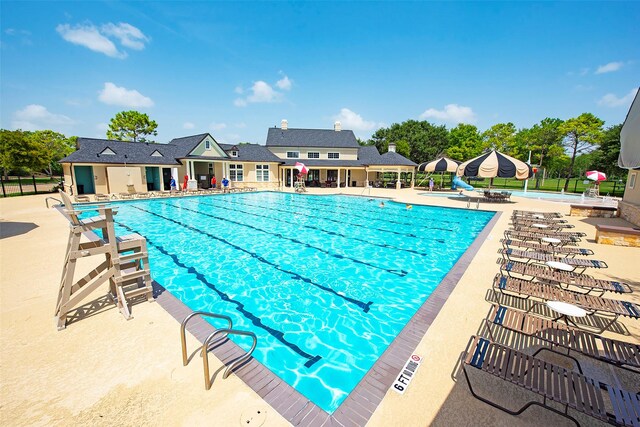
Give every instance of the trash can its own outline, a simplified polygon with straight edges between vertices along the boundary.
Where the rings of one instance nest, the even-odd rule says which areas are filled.
[[[353,180],[351,185],[352,187],[356,187],[356,183],[358,183],[354,180]]]

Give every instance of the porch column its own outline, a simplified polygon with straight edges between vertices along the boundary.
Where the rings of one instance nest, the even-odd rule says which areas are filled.
[[[189,178],[188,181],[187,185],[187,189],[192,190],[197,189],[197,182],[194,178],[194,162],[192,161],[187,161],[187,174]]]
[[[337,170],[337,188],[340,188],[340,178],[341,180],[340,173],[341,169],[339,167]]]
[[[349,178],[350,180],[349,173],[349,169],[346,169],[345,172],[345,176],[346,188],[349,188]]]
[[[401,189],[400,174],[401,172],[399,168],[397,171],[397,178],[396,185],[396,189]]]
[[[293,168],[291,168],[289,169],[290,179],[290,188],[294,189],[294,177]]]
[[[414,189],[415,179],[415,171],[414,169],[411,173],[411,189]]]

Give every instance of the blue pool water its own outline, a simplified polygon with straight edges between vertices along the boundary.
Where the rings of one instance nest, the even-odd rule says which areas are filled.
[[[384,208],[378,207],[380,200],[343,196],[312,196],[262,192],[254,193],[121,202],[116,217],[116,232],[122,234],[137,232],[147,238],[153,278],[192,309],[223,313],[233,318],[234,328],[251,330],[258,336],[258,345],[254,357],[327,412],[332,413],[362,378],[440,282],[491,218],[494,213],[415,205],[410,211],[402,204],[387,202]],[[246,350],[251,343],[233,338]]]

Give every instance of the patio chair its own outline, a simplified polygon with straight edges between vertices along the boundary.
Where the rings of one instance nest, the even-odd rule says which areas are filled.
[[[90,199],[88,195],[78,195],[74,196],[76,202],[90,202]]]
[[[500,248],[497,253],[503,254],[503,258],[511,260],[512,256],[514,258],[524,259],[528,260],[527,263],[534,262],[540,262],[545,263],[551,261],[563,263],[575,267],[579,267],[583,269],[590,268],[609,268],[605,261],[577,258],[562,258],[549,253],[536,252],[507,248],[508,249]]]
[[[496,408],[513,415],[519,415],[531,406],[537,405],[569,419],[579,426],[578,421],[569,414],[569,408],[597,419],[617,426],[635,426],[639,425],[640,409],[640,394],[626,391],[575,372],[546,361],[499,344],[478,336],[471,336],[462,358],[463,372],[471,393],[476,398]],[[478,395],[473,388],[468,371],[473,368],[495,376],[505,381],[543,397],[543,402],[535,400],[528,402],[518,410],[511,410],[485,397]],[[562,411],[546,402],[553,401],[563,406]]]
[[[499,272],[495,277],[492,286],[493,290],[508,295],[514,295],[519,298],[526,299],[533,298],[541,301],[545,303],[548,301],[560,301],[575,305],[587,311],[588,314],[592,315],[597,313],[611,320],[601,328],[600,332],[605,330],[616,321],[619,316],[623,316],[638,319],[640,318],[640,305],[626,301],[604,298],[563,289],[554,285],[543,283],[529,281],[501,275]]]
[[[511,216],[532,217],[542,217],[546,219],[562,218],[564,216],[559,212],[548,212],[532,211],[518,210],[514,210]]]
[[[504,235],[506,239],[515,239],[523,241],[535,241],[540,242],[542,237],[549,237],[551,236],[542,235],[538,233],[529,231],[525,231],[505,230]],[[560,245],[565,246],[567,245],[576,246],[577,242],[581,242],[581,238],[577,236],[566,236],[560,235],[557,232],[553,237],[558,239],[561,241]]]
[[[109,195],[104,194],[100,193],[96,193],[94,196],[94,197],[97,202],[102,201],[109,201],[110,199]]]
[[[534,264],[530,264],[514,261],[509,261],[499,257],[498,262],[501,271],[511,277],[513,273],[523,276],[529,276],[531,280],[536,279],[555,283],[559,286],[565,288],[572,286],[586,290],[587,295],[593,291],[600,292],[601,296],[605,291],[619,293],[630,293],[633,291],[627,283],[594,278],[586,274],[579,274],[555,270],[548,267]]]
[[[578,361],[569,355],[571,351],[627,369],[626,366],[640,368],[640,344],[606,338],[596,334],[575,329],[563,323],[543,318],[521,311],[496,304],[492,304],[486,318],[487,330],[491,339],[495,342],[495,337],[493,325],[518,333],[534,337],[544,341],[547,345],[536,351],[533,356],[544,350],[568,356],[575,361],[581,374],[582,370]],[[556,346],[566,350],[566,354],[555,350]],[[634,372],[638,371],[628,369]]]
[[[519,231],[530,232],[545,236],[558,238],[577,237],[585,237],[587,233],[581,232],[562,232],[554,230],[534,227],[526,225],[513,225],[512,228],[513,231]]]
[[[511,220],[511,224],[515,226],[526,226],[533,227],[534,224],[541,224],[547,226],[547,229],[559,230],[567,228],[575,228],[575,226],[567,223],[563,220],[543,220],[515,218]]]
[[[528,249],[532,249],[536,251],[573,256],[579,255],[586,256],[592,255],[594,254],[593,250],[569,246],[555,246],[548,244],[541,244],[528,241],[515,240],[511,239],[500,239],[500,241],[503,245],[503,247],[518,247]]]

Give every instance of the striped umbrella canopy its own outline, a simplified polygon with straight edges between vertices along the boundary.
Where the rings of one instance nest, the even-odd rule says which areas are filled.
[[[456,172],[457,169],[460,162],[455,161],[446,157],[442,157],[429,162],[421,163],[418,167],[418,171],[425,172]]]
[[[531,166],[521,161],[494,150],[460,164],[457,170],[457,176],[492,178],[499,177],[504,178],[515,178],[519,180],[523,180],[533,177],[533,171]]]

